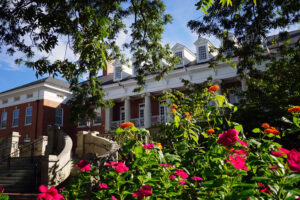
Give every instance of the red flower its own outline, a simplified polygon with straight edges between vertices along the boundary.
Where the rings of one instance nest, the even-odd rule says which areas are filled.
[[[42,193],[38,195],[37,200],[43,199],[44,200],[64,200],[65,198],[60,194],[58,192],[53,185],[48,191],[48,188],[46,186],[42,185],[39,187],[39,191]]]
[[[76,165],[77,168],[81,171],[91,171],[91,167],[89,163],[84,160],[81,160],[79,164]]]
[[[138,192],[132,194],[133,197],[138,197],[138,200],[140,200],[144,198],[144,197],[151,196],[152,194],[152,190],[151,186],[147,185],[143,185],[145,186],[141,186],[143,187],[137,191]]]
[[[225,160],[233,164],[233,167],[237,169],[242,169],[247,171],[249,170],[245,164],[246,162],[245,163],[245,158],[242,156],[236,156],[234,157],[230,155],[229,156],[230,159],[229,160]]]
[[[281,167],[278,166],[272,166],[269,168],[275,171],[278,171],[276,170]]]
[[[209,135],[210,135],[214,133],[215,133],[214,129],[209,129],[205,132]]]
[[[154,144],[148,143],[145,145],[144,144],[142,148],[147,149],[153,149],[154,148]]]
[[[289,110],[287,111],[291,113],[300,112],[300,106],[295,106],[294,107],[287,109]]]
[[[188,119],[191,119],[192,117],[190,115],[185,117]]]
[[[189,116],[191,114],[188,112],[183,113],[187,116]]]
[[[171,112],[174,113],[176,112],[176,109],[171,109]]]
[[[264,130],[264,134],[270,134],[271,133],[275,135],[280,135],[280,132],[274,127],[269,127],[271,128],[267,128]]]
[[[106,166],[114,168],[117,173],[122,173],[129,170],[129,168],[123,163],[125,162],[118,162],[110,161],[110,165],[108,162],[106,165]]]
[[[179,185],[186,185],[188,183],[185,181],[181,180],[176,184]]]
[[[60,192],[66,189],[64,188],[66,187],[61,187],[63,188],[59,188],[59,190]]]
[[[211,92],[217,92],[215,91],[219,90],[219,86],[217,85],[213,85],[209,87],[208,91]]]
[[[108,185],[105,183],[99,183],[99,190],[108,189],[109,189]]]
[[[193,179],[195,181],[199,181],[203,180],[203,178],[195,176],[191,177],[191,179]]]
[[[169,167],[173,168],[173,166],[169,164],[161,164],[159,165],[165,167]]]
[[[224,133],[219,134],[219,137],[218,144],[221,144],[225,146],[231,146],[235,144],[237,140],[241,145],[246,146],[247,146],[247,143],[243,141],[242,141],[238,138],[239,132],[235,129],[227,129],[229,130],[222,132]]]
[[[115,196],[111,196],[112,198],[112,200],[118,200]]]
[[[0,188],[0,193],[3,193],[4,192],[4,188]]]
[[[289,166],[291,170],[297,173],[300,173],[300,151],[299,153],[296,149],[292,149],[287,155],[287,159],[289,163]]]
[[[177,109],[179,107],[175,104],[174,104],[170,107],[173,109]]]
[[[176,176],[172,174],[172,175],[169,176],[169,180],[175,179],[176,177]]]
[[[135,125],[131,122],[125,122],[121,124],[120,127],[122,129],[123,129],[130,127],[131,128]]]
[[[279,152],[276,151],[272,151],[272,155],[276,156],[277,157],[281,157],[288,154],[289,152],[290,154],[290,151],[286,149],[278,147]]]
[[[175,175],[179,176],[183,179],[187,179],[189,175],[185,172],[184,171],[183,169],[179,169],[175,171]]]
[[[268,123],[264,123],[260,126],[263,128],[270,128],[270,125]]]
[[[259,188],[260,192],[262,192],[266,193],[271,194],[271,192],[268,188],[263,185],[264,184],[259,183]]]
[[[233,150],[232,148],[231,152],[233,152],[233,155],[236,156],[236,155],[241,156],[247,156],[248,152],[247,151],[242,149],[240,150]]]

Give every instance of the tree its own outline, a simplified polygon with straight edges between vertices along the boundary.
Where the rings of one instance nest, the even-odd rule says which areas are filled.
[[[218,50],[217,60],[211,63],[212,68],[220,61],[231,62],[233,66],[237,68],[238,74],[242,77],[247,79],[248,91],[242,94],[248,100],[241,102],[239,119],[235,119],[240,122],[247,122],[249,130],[254,127],[260,126],[261,122],[268,122],[279,127],[285,126],[281,121],[281,117],[287,114],[287,108],[300,102],[300,87],[299,82],[300,78],[299,49],[300,45],[298,40],[295,45],[289,45],[289,35],[283,30],[278,39],[274,37],[272,41],[267,41],[267,36],[273,29],[285,29],[291,25],[299,22],[300,18],[300,4],[299,0],[283,1],[272,0],[255,2],[251,1],[242,1],[238,0],[232,2],[232,6],[225,7],[218,3],[212,4],[207,10],[208,14],[203,17],[202,21],[191,20],[187,25],[193,30],[200,34],[204,34],[213,35],[220,39],[224,42]],[[264,46],[262,42],[270,42],[274,45],[280,41],[287,41],[276,45],[279,47],[267,52],[268,46]],[[256,66],[265,65],[265,69],[261,70]],[[203,4],[198,4],[199,10]],[[235,36],[232,38],[231,32]]]
[[[97,78],[99,70],[107,68],[107,62],[113,60],[119,60],[124,64],[127,60],[116,44],[117,35],[122,31],[127,31],[124,19],[129,16],[133,16],[134,20],[130,27],[132,40],[123,46],[129,49],[135,58],[135,62],[133,64],[141,67],[138,71],[137,81],[139,85],[138,89],[142,89],[145,82],[145,75],[151,73],[156,73],[158,80],[166,73],[175,66],[178,59],[173,56],[169,46],[164,46],[160,43],[162,38],[161,35],[164,31],[163,26],[171,21],[171,16],[164,13],[165,7],[161,0],[70,0],[21,0],[17,1],[3,0],[0,4],[0,34],[1,48],[7,47],[7,52],[11,55],[18,51],[23,53],[24,57],[19,58],[15,61],[19,64],[23,63],[27,66],[35,70],[37,76],[48,74],[55,76],[59,74],[63,77],[70,83],[74,96],[70,102],[72,110],[71,111],[73,120],[77,121],[79,115],[81,119],[93,115],[93,106],[102,107],[107,103],[103,101],[104,94],[101,83]],[[51,63],[47,57],[36,58],[34,52],[37,51],[44,52],[48,54],[57,46],[59,37],[63,36],[67,38],[67,45],[78,55],[79,59],[75,61],[71,61],[67,59],[59,60]],[[79,85],[79,79],[84,73],[88,73],[88,81]],[[30,39],[30,43],[26,42],[26,37]],[[167,62],[160,62],[164,60]]]

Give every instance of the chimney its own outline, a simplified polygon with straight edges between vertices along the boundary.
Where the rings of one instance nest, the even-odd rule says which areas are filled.
[[[101,76],[106,76],[106,75],[114,73],[113,72],[113,70],[114,68],[112,64],[113,62],[113,60],[109,61],[108,60],[107,67],[106,69],[103,69],[103,75]]]

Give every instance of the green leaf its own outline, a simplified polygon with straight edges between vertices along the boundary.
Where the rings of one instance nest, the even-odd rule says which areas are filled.
[[[253,178],[250,180],[256,181],[260,181],[258,182],[263,181],[268,181],[272,179],[268,177],[252,177]]]
[[[293,183],[291,184],[298,183],[300,180],[300,174],[292,174],[290,175],[286,177],[285,176],[287,183]]]
[[[180,117],[177,115],[176,114],[174,118],[175,126],[178,128],[179,127]]]
[[[239,132],[243,132],[243,126],[241,125],[237,125],[233,127]]]
[[[139,146],[135,147],[135,156],[138,158],[142,157],[143,153],[143,151],[142,146]]]
[[[124,129],[118,128],[117,128],[115,132],[117,134],[119,134],[124,133]]]
[[[206,9],[202,6],[201,9],[207,16],[208,14],[208,13]]]
[[[225,97],[222,95],[217,95],[216,94],[215,99],[217,102],[219,107],[223,107],[223,105],[225,101]]]
[[[258,128],[255,128],[251,131],[254,133],[260,133],[262,131]]]

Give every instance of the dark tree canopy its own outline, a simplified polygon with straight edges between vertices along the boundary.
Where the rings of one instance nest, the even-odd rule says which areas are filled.
[[[164,13],[165,7],[161,0],[56,0],[20,0],[16,1],[6,0],[2,0],[0,4],[0,48],[6,47],[9,54],[12,55],[16,52],[22,52],[25,56],[16,60],[19,64],[24,63],[29,67],[36,70],[36,76],[47,74],[55,76],[59,74],[67,80],[71,85],[74,97],[70,102],[72,106],[72,117],[77,120],[78,113],[83,117],[92,115],[92,105],[97,107],[106,105],[103,99],[104,95],[101,84],[97,78],[98,73],[100,69],[106,69],[108,61],[119,60],[125,64],[126,59],[116,44],[117,35],[122,31],[127,31],[124,21],[128,16],[133,16],[134,20],[130,27],[132,40],[127,42],[124,46],[129,49],[135,59],[134,65],[141,66],[136,77],[141,90],[145,82],[145,74],[153,73],[160,74],[157,78],[159,79],[173,67],[178,59],[173,56],[169,46],[164,46],[160,43],[162,38],[161,36],[164,31],[163,26],[171,21],[171,16]],[[67,59],[62,60],[58,60],[53,63],[46,57],[35,58],[34,52],[39,51],[44,52],[49,54],[58,44],[58,38],[63,36],[68,39],[67,44],[79,58],[77,61],[71,61]],[[79,78],[86,73],[88,74],[88,81],[79,86]],[[25,37],[29,37],[31,42],[26,43]],[[162,58],[167,62],[161,63]]]

